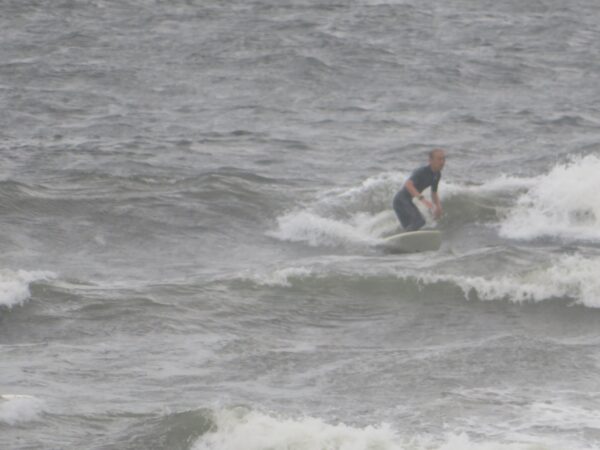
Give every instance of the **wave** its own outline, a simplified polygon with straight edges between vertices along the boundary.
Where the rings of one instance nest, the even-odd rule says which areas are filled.
[[[391,207],[392,198],[404,181],[404,174],[386,172],[367,178],[358,186],[345,189],[333,189],[320,192],[311,203],[285,213],[277,218],[277,229],[268,231],[267,235],[284,241],[303,242],[315,247],[322,246],[369,246],[378,243],[382,237],[398,230],[399,223]]]
[[[379,243],[381,239],[401,230],[398,220],[392,208],[393,197],[403,184],[407,174],[399,172],[384,172],[365,179],[358,186],[322,191],[311,201],[277,217],[277,228],[266,233],[270,236],[284,241],[304,242],[311,246],[364,246]],[[459,227],[468,223],[498,223],[504,210],[510,206],[515,192],[523,192],[537,183],[536,179],[510,177],[503,175],[482,185],[468,185],[441,181],[440,192],[445,212],[444,217],[437,223],[427,216],[427,227],[437,227],[443,230]]]
[[[22,270],[15,271],[9,270],[0,270],[0,307],[6,307],[10,308],[16,305],[21,305],[30,298],[30,285],[35,282],[55,278],[56,275],[51,272],[39,271],[34,271],[30,272]]]
[[[226,166],[192,175],[182,175],[165,174],[153,165],[147,164],[146,173],[128,172],[107,173],[93,170],[73,169],[68,170],[58,183],[56,179],[42,179],[35,183],[28,184],[8,179],[0,180],[0,205],[7,207],[13,202],[21,202],[35,200],[51,201],[56,200],[69,201],[114,200],[116,195],[125,200],[131,200],[162,196],[190,195],[194,197],[206,195],[208,199],[219,194],[243,195],[256,192],[261,186],[270,187],[290,184],[287,180],[269,177],[250,171]]]
[[[0,396],[0,423],[4,423],[10,425],[14,425],[37,420],[44,409],[44,402],[35,397],[27,395],[17,395],[5,394]]]
[[[250,281],[262,286],[277,286],[292,287],[292,281],[316,276],[315,268],[302,266],[299,267],[292,267],[277,269],[269,273],[250,273],[241,277],[244,279]]]
[[[337,449],[342,450],[376,448],[385,449],[400,448],[395,445],[396,434],[388,425],[374,426],[369,426],[362,428],[353,427],[342,424],[330,425],[319,419],[312,418],[294,419],[279,418],[243,408],[237,408],[217,411],[214,415],[216,430],[203,436],[195,443],[193,450],[223,450],[244,448],[248,450],[279,449],[287,449],[292,448],[306,450]]]
[[[589,155],[555,165],[549,173],[530,177],[514,177],[501,175],[482,184],[464,184],[441,181],[440,194],[445,213],[439,222],[428,220],[428,226],[446,230],[459,228],[470,223],[489,224],[498,230],[501,237],[512,239],[533,239],[543,237],[551,237],[593,241],[600,241],[600,199],[593,194],[600,190],[600,157]],[[370,177],[353,187],[322,191],[311,201],[277,217],[276,229],[270,230],[267,234],[280,240],[306,243],[312,246],[372,245],[382,238],[401,230],[391,205],[394,195],[401,187],[408,174],[397,172],[384,172]]]
[[[245,273],[239,275],[238,281],[248,282],[261,286],[291,288],[299,289],[338,281],[345,286],[353,282],[358,290],[361,285],[366,289],[375,283],[380,289],[388,285],[392,291],[414,294],[420,290],[441,290],[440,295],[450,295],[453,289],[467,300],[494,301],[499,300],[517,303],[530,302],[541,302],[556,299],[563,299],[591,308],[600,308],[600,281],[597,276],[600,271],[600,259],[578,255],[568,255],[544,264],[536,264],[535,269],[484,276],[473,274],[461,274],[445,273],[438,268],[414,268],[410,270],[387,265],[364,264],[367,269],[345,268],[339,265],[311,264],[292,267],[279,268],[269,271]]]
[[[390,450],[556,450],[566,447],[544,442],[539,438],[522,434],[508,440],[496,441],[482,441],[481,432],[471,432],[479,437],[475,441],[464,429],[452,431],[445,430],[436,435],[431,434],[411,435],[401,433],[388,423],[367,424],[363,426],[329,422],[317,417],[306,416],[296,417],[261,411],[244,406],[206,408],[174,413],[152,418],[145,417],[143,422],[127,429],[117,440],[120,449],[154,448],[159,445],[163,448],[201,450],[285,450],[289,449],[304,450],[360,450],[367,449]],[[579,448],[571,442],[570,449]]]
[[[527,443],[475,442],[465,433],[447,433],[438,439],[431,436],[403,436],[386,423],[361,427],[348,425],[343,423],[331,424],[321,419],[310,417],[295,418],[281,417],[240,407],[229,409],[222,409],[213,413],[214,427],[197,439],[191,450],[236,450],[242,448],[249,450],[281,450],[293,448],[299,450],[357,450],[368,449],[391,450],[543,450],[557,448],[540,442],[535,444]]]
[[[474,297],[481,300],[509,300],[517,303],[529,301],[536,302],[560,298],[573,299],[576,303],[593,308],[600,308],[600,282],[597,276],[600,269],[600,260],[587,258],[577,255],[570,255],[562,258],[549,266],[532,270],[524,273],[499,276],[491,278],[479,276],[425,274],[416,276],[418,280],[425,285],[443,282],[451,283],[459,287],[467,299]]]
[[[351,245],[370,246],[379,242],[377,235],[388,230],[393,230],[397,228],[397,219],[390,213],[385,213],[375,216],[359,213],[351,217],[346,221],[325,217],[310,211],[294,211],[278,218],[278,230],[270,231],[266,234],[284,241],[299,242],[305,242],[312,246],[336,246]]]
[[[268,235],[284,241],[303,242],[315,247],[322,246],[369,246],[377,243],[383,235],[393,233],[398,227],[398,222],[391,208],[391,200],[404,178],[401,173],[382,173],[365,180],[358,186],[347,189],[333,189],[320,192],[311,204],[287,212],[277,218],[277,229],[267,232]]]
[[[554,237],[571,239],[596,241],[600,240],[600,199],[596,194],[600,189],[600,158],[593,155],[574,158],[568,162],[555,165],[550,172],[535,179],[535,183],[525,192],[521,194],[516,203],[500,224],[500,234],[505,237],[516,239],[533,239],[543,237]]]
[[[137,235],[143,234],[168,236],[175,232],[195,232],[199,229],[221,233],[227,230],[235,237],[273,217],[283,204],[287,204],[290,184],[287,180],[266,177],[254,171],[223,167],[204,171],[199,174],[182,174],[178,175],[155,173],[155,168],[148,168],[148,175],[109,174],[78,169],[65,171],[65,176],[59,180],[44,179],[28,184],[12,181],[0,181],[0,213],[18,224],[25,220],[29,223],[58,219],[62,223],[78,223],[84,220],[97,226],[97,233],[110,234],[115,238],[122,233],[137,227]],[[91,241],[86,236],[82,246]],[[64,220],[76,216],[76,221]],[[75,233],[73,237],[78,238],[80,233]]]
[[[123,430],[115,439],[113,447],[125,450],[152,449],[189,450],[191,444],[214,427],[211,410],[207,409],[196,409],[156,416],[144,416],[143,420]]]

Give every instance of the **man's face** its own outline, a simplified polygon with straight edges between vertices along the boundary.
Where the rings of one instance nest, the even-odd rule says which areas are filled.
[[[442,170],[444,166],[445,162],[445,153],[443,150],[439,150],[434,152],[432,156],[430,158],[430,165],[431,169],[435,172],[438,172]]]

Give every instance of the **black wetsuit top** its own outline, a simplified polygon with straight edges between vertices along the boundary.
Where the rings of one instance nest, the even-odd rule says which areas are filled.
[[[420,193],[427,188],[431,186],[432,192],[437,192],[439,183],[441,176],[441,172],[433,172],[430,166],[426,165],[417,169],[413,172],[409,178],[413,183],[418,192]],[[401,193],[410,198],[411,196],[405,186],[401,189]]]

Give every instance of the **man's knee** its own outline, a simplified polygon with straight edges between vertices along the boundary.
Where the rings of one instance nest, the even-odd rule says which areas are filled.
[[[416,231],[423,227],[426,222],[421,214],[415,205],[411,205],[412,207],[410,210],[410,218],[406,227],[405,227],[407,231]]]
[[[410,224],[406,229],[408,231],[416,231],[423,227],[426,223],[424,219],[419,215],[412,218],[413,219]]]

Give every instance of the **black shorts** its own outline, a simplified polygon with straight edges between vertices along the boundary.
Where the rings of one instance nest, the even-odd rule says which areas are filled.
[[[404,190],[400,190],[395,196],[393,202],[393,208],[404,229],[407,231],[415,231],[423,227],[426,222],[416,206],[415,206],[409,193]]]

